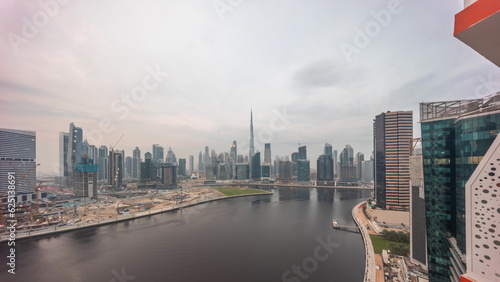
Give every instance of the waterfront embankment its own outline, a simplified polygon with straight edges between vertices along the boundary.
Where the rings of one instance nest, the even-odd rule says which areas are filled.
[[[374,251],[369,233],[366,226],[368,224],[363,220],[359,214],[360,212],[360,206],[366,204],[366,202],[361,202],[355,206],[352,210],[352,216],[359,229],[361,233],[365,249],[365,267],[364,282],[376,282],[376,259]]]
[[[128,215],[117,215],[111,218],[95,222],[79,223],[71,225],[50,227],[31,231],[16,232],[15,240],[17,241],[52,236],[63,233],[101,226],[120,222],[132,220],[143,217],[174,211],[185,208],[210,202],[239,197],[262,195],[272,195],[272,192],[264,192],[260,193],[256,193],[230,196],[225,196],[217,198],[197,201],[173,206],[133,213]],[[4,234],[0,235],[0,243],[7,242],[11,236],[8,232]]]

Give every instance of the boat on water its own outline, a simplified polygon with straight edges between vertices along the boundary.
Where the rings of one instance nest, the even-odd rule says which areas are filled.
[[[336,218],[333,218],[332,221],[333,228],[338,229],[340,227]]]

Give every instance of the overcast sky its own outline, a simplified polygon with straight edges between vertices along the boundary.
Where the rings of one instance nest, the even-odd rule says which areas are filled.
[[[145,153],[156,143],[173,149],[179,159],[198,154],[207,145],[218,152],[228,151],[233,139],[240,143],[239,153],[248,154],[250,108],[253,108],[256,149],[262,151],[264,142],[271,142],[273,155],[288,155],[297,150],[298,143],[307,146],[312,168],[326,141],[340,152],[347,144],[368,156],[372,153],[372,123],[375,116],[385,111],[414,110],[414,136],[420,135],[418,106],[420,102],[478,98],[500,90],[500,71],[497,67],[453,36],[454,15],[463,9],[463,1],[358,0],[340,1],[199,0],[195,1],[149,0],[141,1],[63,0],[20,1],[0,0],[0,127],[37,131],[37,160],[43,173],[57,172],[59,132],[68,131],[70,121],[83,128],[85,137],[97,146],[114,144],[121,135],[125,135],[116,148],[125,150],[128,156],[137,145]],[[38,3],[50,3],[45,8]]]

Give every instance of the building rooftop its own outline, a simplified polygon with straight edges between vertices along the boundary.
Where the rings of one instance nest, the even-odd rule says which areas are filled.
[[[500,110],[500,92],[478,99],[448,101],[424,103],[420,103],[420,121],[423,122],[439,119],[456,118],[464,117],[464,116]]]

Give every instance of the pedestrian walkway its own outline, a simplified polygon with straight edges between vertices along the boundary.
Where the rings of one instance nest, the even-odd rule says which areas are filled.
[[[384,278],[383,265],[381,256],[374,253],[374,249],[371,241],[370,234],[376,235],[377,234],[374,230],[373,226],[364,214],[360,206],[366,204],[366,202],[362,202],[355,206],[352,211],[353,218],[360,229],[363,239],[365,246],[366,257],[365,282],[383,282]],[[367,228],[369,225],[370,229]]]

